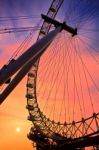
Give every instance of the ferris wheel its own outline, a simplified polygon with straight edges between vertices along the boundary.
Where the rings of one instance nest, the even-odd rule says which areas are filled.
[[[54,27],[47,19],[53,19],[58,18],[61,22],[65,22],[69,25],[78,30],[74,37],[73,35],[63,30],[58,35],[54,40],[47,50],[43,55],[33,66],[32,70],[28,73],[27,90],[27,108],[29,112],[29,116],[28,119],[33,122],[33,126],[30,131],[28,137],[33,140],[33,139],[37,140],[34,136],[43,136],[47,138],[44,142],[46,146],[51,140],[52,145],[60,147],[68,142],[72,143],[72,139],[80,139],[84,137],[94,135],[98,135],[99,127],[99,119],[98,106],[97,108],[99,90],[98,88],[97,73],[99,73],[98,67],[99,47],[98,36],[99,38],[99,31],[98,27],[99,21],[98,14],[99,16],[99,11],[98,7],[99,3],[97,0],[95,1],[91,0],[91,1],[82,0],[84,1],[74,0],[76,1],[71,0],[69,1],[57,0],[53,1],[51,7],[50,7],[46,16],[48,17],[44,22],[42,26],[39,34],[38,39],[46,35]],[[93,89],[95,90],[93,93]]]
[[[4,92],[0,98],[4,99],[16,85],[15,81],[19,82],[23,76],[23,72],[25,71],[24,75],[30,70],[28,74],[26,99],[27,98],[27,108],[29,113],[28,120],[32,121],[33,124],[27,137],[36,143],[37,150],[55,149],[59,150],[72,149],[83,149],[88,146],[94,146],[94,148],[99,149],[99,108],[98,104],[99,98],[99,0],[89,0],[91,1],[83,0],[53,0],[47,14],[41,14],[43,20],[44,20],[41,27],[38,26],[34,27],[16,29],[11,28],[9,31],[5,30],[2,32],[12,32],[15,30],[18,32],[37,29],[39,28],[40,31],[37,39],[37,43],[39,43],[43,40],[43,51],[36,57],[30,60],[29,65],[25,64],[18,74],[19,76],[12,81]],[[33,33],[31,31],[24,42],[23,40],[23,45],[30,42]],[[47,37],[50,37],[51,33],[55,35],[52,38],[49,43],[46,42]],[[26,55],[22,55],[22,61],[18,61],[24,64],[26,60],[24,59]],[[19,69],[21,63],[16,63],[15,71]],[[11,64],[16,61],[12,56],[10,63]],[[34,48],[33,53],[35,50],[35,46],[30,49]],[[9,82],[10,78],[5,82]],[[19,52],[20,48],[16,51]],[[2,85],[3,80],[0,83]],[[20,74],[22,75],[20,79]],[[3,75],[2,79],[5,77]],[[32,65],[32,69],[30,69]]]

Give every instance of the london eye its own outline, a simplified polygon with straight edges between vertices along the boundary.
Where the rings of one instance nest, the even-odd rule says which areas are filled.
[[[53,0],[49,9],[46,14],[41,15],[43,22],[39,28],[39,32],[37,40],[38,41],[45,37],[54,30],[58,30],[57,35],[52,39],[50,44],[47,47],[45,51],[41,56],[37,58],[31,69],[28,73],[28,78],[26,86],[27,88],[26,99],[27,97],[27,103],[26,107],[29,113],[28,120],[32,121],[32,126],[28,135],[28,138],[36,143],[37,150],[55,149],[59,150],[72,149],[84,149],[85,147],[92,146],[98,150],[99,148],[99,108],[98,104],[99,92],[99,0],[89,0],[91,1],[83,0]],[[10,32],[17,31],[38,29],[38,25],[36,28],[10,29]],[[25,43],[29,41],[29,37],[31,40],[32,33],[31,31]],[[6,30],[2,32],[8,32]]]

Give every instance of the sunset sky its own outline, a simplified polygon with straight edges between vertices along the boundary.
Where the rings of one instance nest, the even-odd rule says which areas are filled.
[[[5,149],[12,150],[23,150],[21,149],[28,150],[33,150],[31,142],[27,139],[27,132],[28,134],[32,123],[27,120],[28,112],[26,108],[26,97],[25,99],[26,91],[26,81],[27,77],[26,76],[23,80],[0,107],[0,149],[3,150],[7,150]],[[41,12],[46,12],[50,4],[50,0],[49,1],[43,0],[43,2],[38,0],[16,0],[18,1],[10,0],[1,0],[0,3],[0,17],[5,17],[24,16],[31,16],[35,15],[39,18],[35,19],[33,18],[20,20],[16,20],[0,21],[0,28],[4,28],[30,26],[34,26],[36,23],[36,21],[39,22],[41,15],[40,17]],[[23,31],[20,35],[20,33],[14,34],[15,33],[9,34],[4,34],[0,35],[0,66],[1,66],[7,62],[13,53],[18,47],[28,34],[29,32],[24,33]],[[16,128],[20,128],[20,132],[16,132]],[[0,20],[2,20],[2,18],[0,18]]]
[[[64,79],[66,75],[62,76],[62,72],[66,67],[65,65],[69,66],[69,61],[74,60],[71,64],[70,69],[74,66],[73,70],[75,70],[77,86],[77,88],[75,93],[73,89],[75,85],[74,77],[71,69],[68,74],[69,77],[68,82],[70,89],[69,93],[71,101],[70,104],[71,105],[70,110],[70,115],[73,111],[73,103],[74,103],[73,99],[76,94],[75,99],[78,99],[77,94],[77,89],[79,92],[79,97],[81,97],[80,85],[80,81],[78,72],[80,72],[83,88],[83,92],[85,100],[84,99],[85,106],[85,110],[88,116],[92,115],[92,106],[90,100],[90,92],[92,93],[92,100],[94,104],[95,112],[98,112],[99,104],[98,100],[99,94],[97,85],[99,85],[99,40],[99,23],[99,15],[95,14],[96,20],[91,16],[89,15],[94,5],[90,5],[88,2],[88,10],[85,2],[81,9],[80,3],[77,11],[75,6],[74,9],[74,14],[71,10],[73,6],[68,3],[73,1],[71,0],[67,0],[62,7],[61,11],[59,11],[59,16],[57,17],[59,21],[68,21],[69,25],[74,27],[78,27],[78,32],[79,36],[76,37],[72,40],[70,40],[72,36],[67,34],[64,39],[64,31],[56,40],[56,46],[53,42],[51,46],[41,59],[40,66],[41,66],[38,71],[38,82],[37,86],[38,100],[39,106],[41,106],[41,110],[44,110],[44,106],[47,100],[48,95],[51,84],[55,81],[51,79],[53,78],[53,73],[56,77],[59,71],[59,76],[51,94],[49,94],[49,99],[51,99],[50,103],[48,103],[49,109],[45,113],[53,118],[50,113],[53,105],[56,103],[54,102],[55,96],[55,91],[57,91],[57,96],[59,101],[57,101],[56,106],[56,112],[58,113],[59,106],[61,105],[61,111],[65,107],[60,100],[63,99],[63,94],[64,92],[62,86],[59,86],[58,90],[56,90],[57,85],[64,85]],[[25,97],[26,93],[26,86],[27,76],[21,81],[21,82],[6,99],[0,107],[0,150],[33,150],[32,146],[31,141],[28,140],[27,135],[29,132],[32,123],[27,120],[28,112],[26,108],[27,101]],[[26,27],[41,26],[42,21],[41,18],[41,13],[45,14],[50,6],[52,0],[17,0],[0,0],[0,29],[13,28],[22,27]],[[0,68],[5,64],[6,64],[13,54],[19,47],[20,45],[29,34],[29,30],[28,32],[0,34]],[[91,75],[91,77],[88,73],[84,74],[83,66],[79,57],[79,55],[75,62],[75,55],[76,57],[75,50],[79,49],[81,53],[81,57],[82,57],[87,68]],[[34,30],[32,39],[29,45],[27,45],[27,48],[35,42],[39,31],[35,32]],[[76,118],[81,118],[80,111],[78,109],[75,113]],[[69,59],[67,55],[64,57],[65,50],[71,54]],[[48,65],[51,67],[47,70],[50,74],[47,78],[46,69]],[[86,79],[86,74],[88,79],[89,89],[85,83]],[[52,62],[50,60],[53,54],[54,49],[55,56]],[[62,118],[66,111],[62,111],[63,113],[60,118],[64,119]],[[79,104],[75,105],[75,111],[79,106]],[[16,16],[21,16],[20,19],[15,19]],[[82,101],[80,101],[81,105],[81,109],[83,108]],[[97,3],[95,5],[99,6],[98,0],[96,0]],[[60,53],[61,49],[63,49],[64,53]],[[60,59],[60,56],[65,60],[62,62],[62,59]],[[55,116],[56,122],[59,118]],[[78,71],[78,61],[80,70]],[[71,12],[71,18],[68,17]],[[28,19],[23,17],[22,16],[29,17]],[[94,81],[90,78],[93,76]],[[69,106],[67,101],[66,102],[66,105]],[[68,112],[67,112],[67,121],[68,119]],[[97,32],[93,29],[98,29]],[[59,45],[62,48],[58,49]],[[61,76],[63,77],[60,83]],[[72,55],[71,49],[74,53]],[[67,100],[67,98],[65,94],[65,99]],[[71,121],[73,117],[71,114]],[[60,55],[57,55],[59,51]],[[78,3],[79,0],[75,1]],[[64,65],[60,65],[63,63],[64,62]],[[22,53],[20,52],[18,56]],[[50,61],[52,64],[50,66]],[[88,95],[88,90],[90,91]],[[89,17],[89,20],[86,19]],[[46,93],[43,92],[46,90]],[[85,43],[87,46],[86,48]],[[67,13],[67,15],[64,14]],[[92,46],[95,45],[95,47]],[[45,80],[42,79],[45,78]]]

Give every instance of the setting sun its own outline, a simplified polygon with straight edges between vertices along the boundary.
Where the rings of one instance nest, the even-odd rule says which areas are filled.
[[[21,130],[21,128],[17,127],[16,129],[16,133],[17,131],[19,133]]]

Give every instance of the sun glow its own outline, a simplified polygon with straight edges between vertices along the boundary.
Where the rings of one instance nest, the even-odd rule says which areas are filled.
[[[21,130],[21,128],[19,127],[18,128],[17,126],[16,131],[18,134]]]

